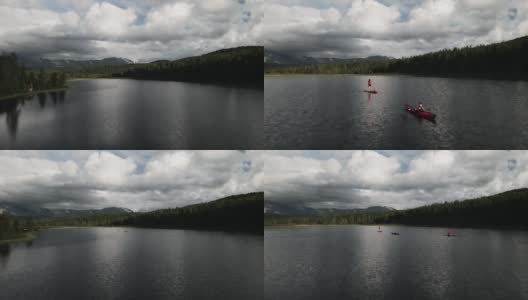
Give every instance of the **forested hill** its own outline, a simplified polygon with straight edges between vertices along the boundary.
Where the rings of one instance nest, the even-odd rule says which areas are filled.
[[[173,61],[159,61],[147,64],[136,65],[128,69],[114,73],[111,77],[155,80],[187,81],[196,82],[205,82],[235,84],[244,84],[256,85],[263,88],[263,79],[262,81],[264,49],[260,46],[248,46],[221,50],[199,56],[186,58]]]
[[[187,206],[182,208],[164,209],[146,213],[134,214],[117,225],[122,225],[142,227],[165,228],[186,228],[209,229],[223,229],[241,231],[248,231],[262,233],[262,227],[263,219],[262,212],[264,200],[264,192],[230,196],[214,201]]]
[[[449,49],[412,57],[379,61],[365,61],[320,65],[309,65],[289,67],[275,67],[266,69],[266,73],[287,74],[294,73],[309,74],[360,74],[383,73],[396,73],[422,75],[465,77],[479,77],[505,79],[517,79],[528,80],[528,36],[509,41],[487,45],[471,46],[460,48]]]
[[[528,218],[525,217],[528,210],[528,189],[518,189],[490,196],[462,201],[446,202],[447,203],[429,205],[407,210],[398,211],[390,213],[376,220],[376,222],[416,225],[476,227],[507,227],[528,228]]]
[[[528,229],[528,218],[524,215],[528,208],[528,189],[518,189],[490,196],[467,200],[441,203],[405,210],[396,210],[383,213],[366,213],[320,216],[277,216],[265,215],[265,225],[312,224],[399,224],[456,227],[494,227],[523,228]]]
[[[37,72],[27,70],[19,64],[17,56],[13,53],[9,54],[0,53],[0,96],[10,95],[17,93],[27,93],[31,91],[35,91],[59,88],[64,88],[66,79],[64,72],[44,72],[42,69]]]
[[[2,210],[0,214],[0,240],[5,239],[19,238],[28,232],[40,229],[64,226],[126,226],[156,228],[171,228],[217,230],[247,232],[263,234],[262,222],[263,223],[262,211],[264,200],[264,192],[256,192],[247,194],[235,195],[208,202],[177,208],[165,209],[142,213],[133,213],[126,210],[111,208],[101,210],[101,213],[62,217],[44,217],[12,216]]]

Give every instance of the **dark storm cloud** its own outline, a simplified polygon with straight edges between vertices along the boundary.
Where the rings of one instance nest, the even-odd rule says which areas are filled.
[[[30,35],[27,40],[14,40],[6,42],[6,45],[5,49],[9,49],[21,55],[36,57],[47,57],[59,55],[66,58],[71,56],[76,57],[94,57],[95,54],[104,51],[104,49],[95,45],[93,41],[75,37],[66,37],[59,39],[50,39],[44,36],[40,36],[35,34],[36,35]]]
[[[257,177],[261,176],[262,168],[258,154],[253,152],[223,151],[118,151],[114,152],[72,151],[1,151],[0,156],[0,163],[3,167],[0,171],[0,202],[18,203],[36,207],[59,208],[100,208],[110,206],[126,207],[136,210],[146,210],[167,207],[174,207],[212,200],[228,195],[251,192],[259,190]]]
[[[440,202],[457,200],[502,192],[506,190],[528,186],[528,152],[524,151],[387,151],[380,152],[368,151],[310,151],[306,152],[270,151],[265,154],[264,189],[266,193],[266,200],[286,203],[296,206],[345,208],[359,208],[378,205],[389,206],[400,209]]]
[[[188,0],[164,1],[141,0],[137,1],[119,0],[98,1],[94,0],[67,0],[53,1],[37,0],[23,1],[1,0],[0,5],[0,50],[11,51],[49,58],[101,58],[111,56],[119,56],[139,60],[149,60],[163,58],[171,59],[213,51],[222,48],[258,44],[257,31],[262,20],[259,0],[248,1],[232,0],[206,0],[194,1]]]
[[[261,38],[265,47],[271,50],[282,51],[295,55],[304,55],[308,53],[318,56],[362,57],[372,55],[384,55],[396,57],[407,56],[448,48],[496,42],[514,38],[528,34],[528,2],[523,0],[355,0],[347,1],[331,0],[293,1],[287,0],[270,0],[263,5],[265,20]]]

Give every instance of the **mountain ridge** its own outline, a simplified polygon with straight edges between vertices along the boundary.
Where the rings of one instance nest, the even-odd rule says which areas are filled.
[[[381,206],[371,206],[364,208],[345,209],[335,208],[313,208],[309,207],[292,205],[288,204],[280,203],[273,201],[265,201],[264,206],[264,213],[268,215],[293,216],[324,216],[346,214],[372,213],[383,212],[395,211],[397,210],[391,207]]]
[[[524,214],[528,209],[528,189],[524,188],[501,192],[496,194],[469,199],[458,200],[421,206],[409,209],[384,212],[348,214],[320,215],[314,215],[308,216],[265,214],[265,225],[301,225],[316,224],[321,225],[378,224],[397,224],[421,226],[460,227],[483,228],[505,228],[528,229],[528,222]]]
[[[279,51],[270,50],[264,49],[264,63],[271,65],[320,65],[338,63],[342,63],[362,61],[385,60],[392,59],[391,57],[376,55],[374,55],[362,58],[349,58],[327,57],[302,56],[298,56],[286,54]]]
[[[29,69],[38,69],[42,68],[47,69],[60,69],[76,67],[101,66],[111,66],[133,64],[134,62],[130,59],[118,57],[111,57],[100,59],[92,60],[60,59],[54,59],[36,58],[28,56],[23,55],[19,55],[18,57],[20,64]]]
[[[126,208],[118,207],[107,207],[100,209],[51,209],[40,207],[33,207],[19,204],[5,203],[0,203],[0,213],[6,213],[12,216],[19,217],[37,217],[41,218],[48,217],[60,217],[83,216],[90,215],[107,214],[111,214],[130,213],[134,211]]]

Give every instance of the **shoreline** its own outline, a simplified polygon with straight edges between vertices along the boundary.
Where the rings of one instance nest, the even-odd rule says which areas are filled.
[[[28,96],[30,96],[34,94],[45,93],[61,91],[67,90],[70,87],[66,86],[65,87],[59,88],[48,89],[42,90],[38,90],[30,92],[24,92],[18,93],[2,96],[0,96],[0,101],[2,100],[6,100],[16,98]]]
[[[325,226],[374,226],[372,227],[381,226],[392,226],[411,227],[434,228],[462,229],[470,229],[475,230],[479,229],[498,230],[506,230],[523,231],[527,231],[528,228],[524,227],[508,227],[506,226],[502,227],[476,226],[458,226],[428,225],[420,225],[402,224],[398,224],[389,223],[385,224],[278,224],[264,225],[264,228],[269,227],[269,228],[276,227],[302,227]]]
[[[482,75],[472,75],[474,76],[469,75],[465,76],[465,75],[434,74],[421,74],[399,73],[332,73],[268,73],[264,72],[264,77],[274,77],[315,76],[404,76],[426,78],[458,79],[467,80],[480,80],[501,81],[505,81],[524,82],[528,81],[528,78],[522,78],[514,77],[510,78],[506,77],[498,77]]]
[[[30,232],[24,233],[24,235],[20,237],[12,239],[4,240],[0,240],[0,244],[4,244],[13,243],[19,242],[30,241],[34,240],[37,236],[36,231],[32,231]]]

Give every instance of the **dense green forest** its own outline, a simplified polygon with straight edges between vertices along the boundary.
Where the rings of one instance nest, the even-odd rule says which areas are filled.
[[[519,189],[510,191],[495,195],[462,201],[457,201],[439,204],[434,204],[387,214],[377,219],[376,222],[381,223],[391,223],[415,225],[447,226],[496,227],[517,227],[528,228],[528,218],[526,218],[525,213],[528,209],[528,189]]]
[[[299,66],[266,66],[266,73],[271,74],[361,74],[384,73],[396,73],[420,75],[443,76],[478,77],[506,79],[519,79],[528,80],[528,37],[524,37],[513,40],[489,45],[470,46],[461,48],[448,49],[432,53],[405,58],[376,61],[361,61],[345,63]]]
[[[351,214],[327,215],[296,216],[273,215],[271,214],[265,214],[264,219],[264,223],[266,226],[277,225],[306,225],[310,224],[315,225],[332,225],[363,224],[363,225],[375,223],[377,219],[383,217],[386,213],[349,213]]]
[[[263,88],[262,74],[263,70],[263,47],[257,46],[242,47],[220,50],[200,56],[190,57],[172,61],[165,60],[148,63],[136,64],[106,65],[102,64],[74,67],[41,69],[37,70],[28,70],[19,63],[16,54],[0,54],[0,96],[10,95],[20,93],[27,93],[31,89],[35,91],[65,87],[66,80],[76,78],[124,78],[154,80],[183,81],[257,86]]]
[[[120,74],[126,72],[131,69],[140,67],[145,64],[124,64],[122,65],[104,65],[86,66],[70,67],[62,68],[61,71],[65,73],[67,79],[86,78],[108,78],[113,77],[113,74]]]
[[[264,192],[260,192],[241,195],[236,195],[209,202],[192,205],[180,208],[164,209],[151,212],[134,214],[127,218],[114,224],[121,225],[143,227],[166,228],[230,229],[228,230],[262,232],[262,211],[264,199]]]
[[[387,68],[394,60],[362,60],[358,61],[355,61],[339,63],[319,64],[286,66],[280,65],[265,65],[265,74],[361,74],[384,73],[388,73]]]
[[[184,81],[199,82],[225,83],[227,84],[251,84],[263,86],[262,76],[263,72],[263,59],[264,51],[263,47],[256,46],[241,47],[221,50],[199,56],[186,58],[173,61],[159,61],[151,63],[131,66],[126,70],[116,71],[111,77],[156,80]]]
[[[49,89],[62,88],[65,86],[66,76],[64,72],[46,72],[42,69],[38,71],[29,71],[19,64],[15,54],[0,54],[0,96],[29,92],[31,90],[36,91]]]
[[[381,213],[370,213],[318,216],[295,217],[276,215],[265,215],[265,225],[289,225],[312,224],[399,224],[456,227],[495,227],[528,228],[528,218],[525,217],[525,213],[528,209],[528,189],[520,189],[506,192],[495,195],[462,201],[446,202],[405,210],[398,210]]]
[[[67,226],[124,226],[158,228],[178,228],[223,230],[247,232],[252,232],[262,234],[262,211],[264,199],[264,192],[230,196],[209,202],[196,204],[179,208],[165,209],[142,213],[126,213],[104,214],[61,217],[15,217],[0,213],[0,239],[12,239],[21,237],[28,232],[42,229]]]
[[[28,231],[26,223],[18,219],[9,217],[7,214],[0,214],[0,240],[5,240],[14,239],[22,237],[25,231]]]
[[[82,216],[60,217],[53,218],[31,217],[21,217],[11,216],[7,214],[0,214],[0,240],[4,240],[15,239],[23,237],[30,232],[42,229],[69,226],[112,226],[126,218],[130,217],[130,214],[103,214]]]

